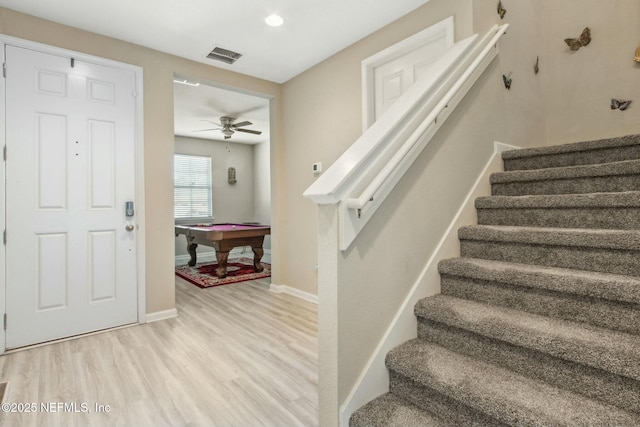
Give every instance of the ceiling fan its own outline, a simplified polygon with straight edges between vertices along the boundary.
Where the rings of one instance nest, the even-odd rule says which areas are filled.
[[[259,135],[263,132],[259,131],[250,129],[243,129],[243,127],[254,124],[248,121],[243,121],[239,123],[235,123],[236,118],[226,116],[220,117],[220,123],[213,122],[208,120],[201,120],[203,121],[217,125],[218,127],[214,128],[198,130],[195,132],[202,132],[220,130],[224,135],[224,139],[229,139],[236,132],[242,132]]]

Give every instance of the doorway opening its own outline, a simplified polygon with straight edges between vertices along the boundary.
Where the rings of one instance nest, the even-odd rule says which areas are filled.
[[[267,97],[182,76],[174,76],[174,112],[175,156],[193,156],[195,160],[201,159],[211,165],[209,189],[197,193],[205,198],[206,209],[190,208],[186,204],[202,202],[194,200],[192,190],[174,187],[175,206],[174,215],[176,224],[210,223],[215,224],[237,224],[248,223],[266,225],[271,225],[271,128],[270,101]],[[187,264],[191,258],[184,235],[178,235],[175,240],[176,265]],[[199,244],[196,257],[198,261],[216,261],[215,250],[211,247]],[[230,259],[241,257],[253,257],[252,248],[247,246],[232,248],[229,254]],[[271,264],[271,235],[264,237],[262,262]]]

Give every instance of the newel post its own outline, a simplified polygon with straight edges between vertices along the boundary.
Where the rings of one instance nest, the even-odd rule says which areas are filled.
[[[326,427],[339,426],[340,418],[339,410],[340,406],[338,390],[338,265],[340,254],[338,236],[338,204],[318,204],[318,336],[319,358],[318,378],[319,396],[319,425]]]

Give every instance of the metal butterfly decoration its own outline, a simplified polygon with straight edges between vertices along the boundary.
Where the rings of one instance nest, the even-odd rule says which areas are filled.
[[[611,102],[611,109],[613,110],[617,109],[621,111],[625,111],[630,105],[633,102],[630,100],[625,100],[613,99],[612,97]]]
[[[507,90],[510,90],[512,82],[512,79],[510,78],[511,74],[510,72],[509,76],[507,76],[503,74],[502,76],[504,85]]]
[[[539,72],[539,56],[537,56],[536,59],[536,61],[534,65],[534,73],[537,75]]]
[[[503,19],[507,11],[503,6],[501,2],[501,0],[499,0],[497,7],[497,12],[501,19]]]
[[[563,41],[567,44],[571,51],[578,51],[581,47],[586,46],[591,42],[591,31],[589,27],[586,27],[578,38],[567,38]]]

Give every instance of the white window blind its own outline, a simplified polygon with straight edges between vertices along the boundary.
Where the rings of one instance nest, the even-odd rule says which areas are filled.
[[[179,154],[174,154],[174,215],[175,219],[209,219],[213,217],[212,210],[212,191],[211,168],[211,157]]]

